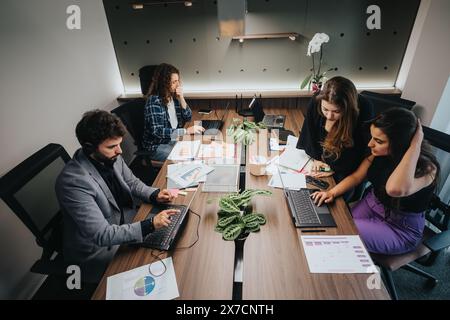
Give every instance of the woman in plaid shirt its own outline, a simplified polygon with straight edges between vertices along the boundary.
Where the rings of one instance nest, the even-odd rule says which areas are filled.
[[[185,100],[180,82],[180,71],[172,65],[163,63],[156,68],[148,94],[144,114],[145,127],[144,128],[143,145],[145,149],[152,152],[151,160],[165,161],[170,153],[176,142],[177,137],[182,135],[200,133],[204,131],[203,127],[195,125],[186,129],[183,128],[185,123],[191,120],[192,112]]]

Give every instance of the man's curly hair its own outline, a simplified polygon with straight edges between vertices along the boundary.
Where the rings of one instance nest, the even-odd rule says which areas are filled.
[[[86,112],[76,126],[76,135],[78,140],[81,145],[88,143],[92,144],[96,148],[103,142],[108,139],[122,137],[126,134],[126,129],[121,120],[116,116],[106,111],[97,109]]]
[[[171,75],[175,73],[179,75],[180,73],[178,69],[172,65],[164,63],[161,63],[156,69],[152,78],[152,82],[148,91],[147,98],[151,95],[159,96],[161,98],[164,105],[168,104],[172,95],[170,91],[171,79]]]

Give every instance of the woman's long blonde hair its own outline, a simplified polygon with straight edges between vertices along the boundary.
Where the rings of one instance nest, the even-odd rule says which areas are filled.
[[[343,149],[352,147],[354,145],[353,136],[353,132],[356,125],[359,113],[358,100],[358,94],[355,85],[350,80],[343,77],[338,76],[330,79],[326,82],[321,92],[317,95],[316,100],[318,103],[318,113],[323,116],[321,105],[321,100],[324,100],[335,105],[339,108],[342,115],[336,122],[328,133],[322,145],[324,151],[323,156],[326,158],[332,158],[337,159],[341,156]]]

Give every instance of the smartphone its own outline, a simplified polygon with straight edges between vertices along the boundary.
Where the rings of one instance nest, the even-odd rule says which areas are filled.
[[[309,184],[311,184],[321,189],[328,189],[329,185],[329,183],[325,181],[318,179],[315,178],[307,175],[306,178],[306,182]]]

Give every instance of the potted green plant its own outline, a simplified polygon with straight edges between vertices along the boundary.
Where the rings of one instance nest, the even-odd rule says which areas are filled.
[[[316,33],[312,39],[309,43],[308,47],[307,56],[312,56],[312,73],[305,78],[301,84],[301,90],[308,85],[308,90],[310,90],[312,84],[312,89],[313,93],[320,91],[322,86],[322,83],[328,79],[324,76],[330,71],[334,69],[330,67],[327,71],[321,72],[322,64],[323,53],[322,46],[329,41],[329,36],[324,33]],[[320,54],[318,66],[316,66],[315,61],[315,54]]]
[[[222,233],[223,239],[229,241],[248,236],[252,232],[258,232],[261,226],[266,223],[266,219],[264,215],[260,213],[253,212],[253,208],[250,203],[252,198],[257,195],[270,195],[273,193],[269,190],[249,189],[239,193],[234,193],[228,194],[220,198],[219,203],[218,221],[215,227],[215,231]]]
[[[256,137],[255,133],[262,129],[266,129],[266,126],[262,123],[256,123],[251,121],[245,120],[242,121],[241,119],[235,118],[230,126],[227,130],[227,135],[233,138],[234,143],[242,143],[247,146],[252,144],[255,141]]]

